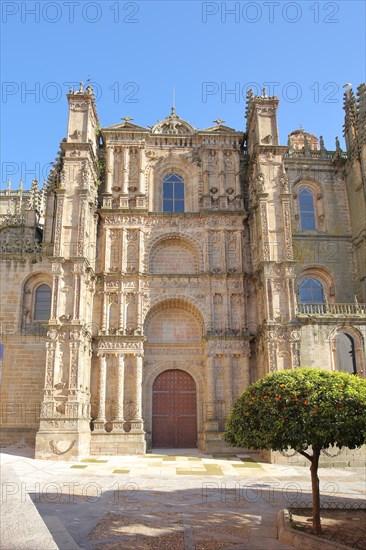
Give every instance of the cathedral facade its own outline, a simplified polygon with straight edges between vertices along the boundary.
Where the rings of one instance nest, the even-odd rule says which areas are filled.
[[[143,453],[150,448],[197,447],[207,453],[227,451],[222,438],[226,417],[243,389],[268,373],[302,366],[345,371],[365,377],[366,227],[366,85],[360,85],[355,95],[350,87],[345,94],[345,135],[347,151],[342,152],[337,138],[335,150],[326,150],[323,140],[300,129],[289,135],[287,145],[279,144],[277,120],[278,98],[247,94],[246,131],[235,131],[218,118],[212,126],[199,131],[177,115],[175,109],[164,119],[147,128],[136,125],[128,116],[121,123],[101,129],[91,87],[68,94],[69,112],[67,131],[50,177],[41,190],[35,180],[30,190],[6,188],[0,195],[2,371],[2,444],[34,445],[37,458],[73,460],[90,455]]]

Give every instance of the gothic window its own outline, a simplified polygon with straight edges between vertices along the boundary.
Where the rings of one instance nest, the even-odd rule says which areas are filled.
[[[299,207],[300,219],[300,223],[301,229],[306,230],[316,230],[316,222],[314,202],[314,195],[308,188],[304,188],[299,191],[298,195]]]
[[[51,306],[51,290],[49,286],[45,284],[40,284],[42,285],[38,286],[35,292],[34,313],[34,321],[45,321],[49,320],[50,316]]]
[[[299,288],[299,295],[300,303],[309,304],[323,304],[324,300],[324,291],[322,283],[318,279],[312,278],[306,278],[300,281]]]
[[[165,176],[163,182],[163,212],[184,212],[184,180],[180,175],[173,173]]]
[[[353,338],[348,334],[343,332],[339,332],[336,336],[336,350],[337,362],[338,370],[350,373],[351,374],[357,374],[356,362],[355,347],[355,343]]]

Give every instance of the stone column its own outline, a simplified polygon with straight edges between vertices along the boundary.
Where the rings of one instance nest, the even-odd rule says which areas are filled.
[[[223,314],[224,322],[224,332],[228,331],[231,327],[230,306],[230,301],[228,292],[227,288],[226,291],[223,295],[223,304],[224,316]]]
[[[206,371],[207,373],[206,404],[206,431],[218,431],[218,421],[216,411],[216,395],[215,372],[215,355],[209,355],[207,359]]]
[[[139,272],[143,272],[144,268],[144,261],[143,263],[144,257],[144,234],[140,227],[138,230],[138,270]]]
[[[202,165],[201,169],[202,171],[202,181],[203,203],[203,208],[208,209],[206,208],[211,208],[212,204],[211,203],[211,199],[209,186],[208,153],[208,149],[202,149]]]
[[[142,354],[135,354],[135,376],[134,397],[135,413],[134,417],[131,421],[131,432],[139,432],[143,431],[142,408],[142,376],[143,362],[143,358]]]
[[[136,323],[138,331],[137,334],[142,334],[143,330],[142,325],[142,299],[141,292],[139,291],[136,296],[137,303],[136,306]]]
[[[145,175],[146,161],[145,150],[142,146],[139,150],[139,163],[140,169],[139,178],[138,193],[141,194],[145,194],[146,190],[145,189]]]
[[[105,416],[106,386],[106,382],[107,360],[106,355],[101,355],[99,358],[99,367],[98,390],[99,397],[98,400],[98,416],[94,423],[94,432],[105,432],[105,424],[106,420]]]
[[[265,313],[266,317],[272,320],[274,319],[273,302],[273,298],[272,283],[271,279],[267,278],[265,280]]]
[[[122,288],[119,297],[119,326],[118,328],[120,332],[124,332],[124,314],[125,302],[125,298]]]
[[[101,294],[102,308],[102,322],[101,331],[104,335],[105,334],[107,329],[107,303],[108,297],[107,293],[103,291]]]
[[[107,148],[106,163],[106,183],[105,192],[109,194],[111,194],[112,190],[112,185],[114,173],[114,151],[112,147],[108,146]]]
[[[203,191],[203,195],[209,195],[209,188],[208,167],[208,151],[207,149],[203,149],[202,154],[202,171]]]
[[[110,269],[110,251],[111,245],[110,230],[107,226],[104,229],[104,268],[101,268],[105,271],[109,271]],[[103,264],[103,259],[101,263]]]
[[[60,275],[53,275],[52,295],[51,300],[51,311],[50,320],[56,320],[59,313],[58,310],[59,286],[60,288]]]
[[[116,411],[116,416],[113,422],[113,432],[124,432],[123,424],[124,424],[124,354],[118,354],[117,357],[118,364],[117,365],[117,388]]]
[[[224,382],[225,386],[224,391],[225,396],[226,416],[230,414],[233,404],[233,387],[232,389],[233,380],[232,355],[228,354],[225,361]]]
[[[225,188],[224,182],[225,178],[224,173],[224,164],[223,151],[219,150],[217,154],[218,154],[218,174],[219,192],[219,196],[221,196],[225,194]]]
[[[123,166],[124,168],[123,176],[123,180],[122,193],[127,195],[128,193],[129,173],[129,160],[130,162],[129,153],[129,148],[126,147],[124,150]]]
[[[74,294],[73,315],[73,319],[75,320],[79,320],[80,318],[80,313],[81,291],[81,277],[79,273],[74,271],[73,275],[74,283]]]
[[[237,195],[241,195],[240,180],[240,161],[239,154],[236,150],[234,156],[235,162],[234,160],[235,180],[235,194]]]

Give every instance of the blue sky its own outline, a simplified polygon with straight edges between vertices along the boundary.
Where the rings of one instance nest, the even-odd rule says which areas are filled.
[[[286,144],[288,134],[302,125],[306,131],[324,136],[325,146],[332,151],[336,134],[343,141],[343,84],[350,82],[356,87],[365,77],[365,3],[361,1],[266,1],[243,2],[159,1],[103,1],[69,0],[16,2],[2,0],[2,99],[1,104],[2,186],[10,176],[16,188],[21,176],[28,187],[34,177],[43,180],[66,132],[68,84],[91,79],[97,96],[97,109],[102,127],[118,123],[126,115],[133,117],[136,125],[149,126],[169,114],[175,87],[177,113],[197,128],[206,128],[219,116],[237,130],[245,129],[245,95],[249,86],[259,91],[266,82],[268,92],[280,98],[278,117],[281,144]]]

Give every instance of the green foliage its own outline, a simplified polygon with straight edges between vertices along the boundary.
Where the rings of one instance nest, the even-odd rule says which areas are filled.
[[[242,395],[235,403],[232,413],[228,420],[224,439],[233,446],[260,449],[285,450],[291,447],[298,451],[305,451],[310,445],[314,449],[321,449],[334,445],[355,448],[366,442],[366,380],[344,372],[331,372],[309,368],[283,371],[269,375],[247,388]]]

